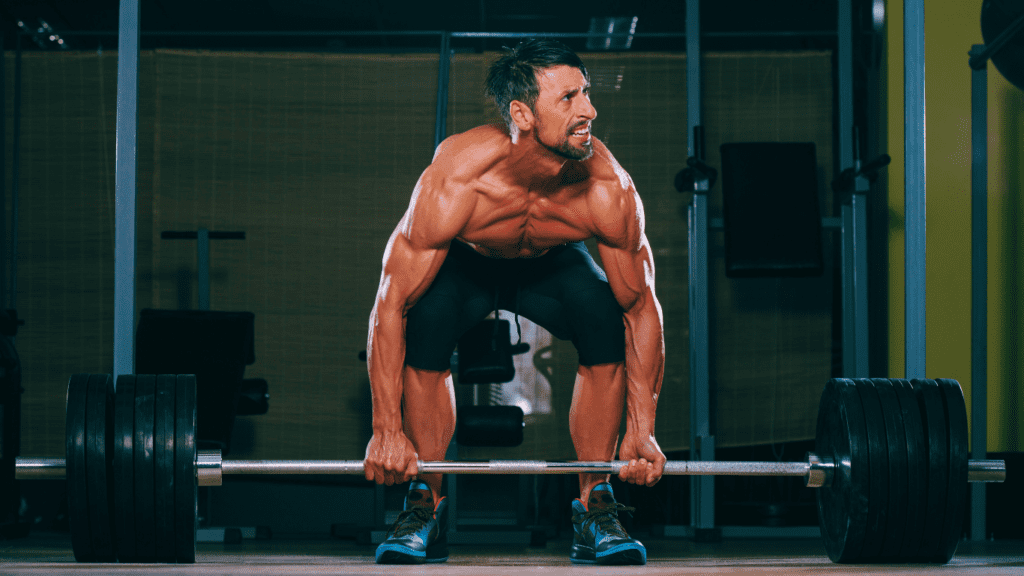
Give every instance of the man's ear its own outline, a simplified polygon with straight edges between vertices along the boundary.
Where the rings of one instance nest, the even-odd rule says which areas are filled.
[[[529,131],[532,127],[535,121],[535,117],[533,112],[527,104],[517,100],[513,100],[510,104],[510,113],[513,121],[521,132]]]

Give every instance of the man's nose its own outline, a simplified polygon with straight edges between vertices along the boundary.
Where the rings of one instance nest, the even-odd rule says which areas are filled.
[[[588,98],[582,98],[578,100],[582,103],[578,111],[579,116],[583,117],[589,120],[593,120],[597,115],[596,108],[592,104]]]

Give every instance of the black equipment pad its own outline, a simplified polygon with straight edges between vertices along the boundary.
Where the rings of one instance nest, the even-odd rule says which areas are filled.
[[[728,143],[721,146],[726,275],[731,277],[821,276],[823,267],[821,212],[819,202],[815,145],[810,143],[758,142],[754,143]]]

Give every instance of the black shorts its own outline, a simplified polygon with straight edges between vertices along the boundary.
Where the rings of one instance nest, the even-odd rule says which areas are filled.
[[[525,259],[494,259],[483,256],[462,242],[453,241],[447,256],[431,286],[409,312],[406,321],[406,364],[419,369],[441,371],[450,369],[450,358],[460,336],[498,308],[516,313],[543,327],[559,339],[572,341],[577,348],[580,364],[586,366],[625,361],[625,344],[623,310],[614,297],[604,272],[595,263],[582,241],[555,247],[540,257]]]

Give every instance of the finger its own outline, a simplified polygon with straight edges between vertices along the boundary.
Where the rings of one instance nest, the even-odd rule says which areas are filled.
[[[404,477],[403,482],[407,482],[416,476],[418,472],[417,458],[411,458],[408,462],[406,467],[404,471]]]
[[[638,483],[639,476],[638,475],[638,464],[637,460],[631,460],[624,468],[625,472],[625,476],[623,479],[627,482],[635,484]]]
[[[400,470],[397,464],[391,456],[385,462],[383,466],[383,471],[385,479],[385,484],[389,486],[393,485],[399,482],[400,475],[399,477]]]

